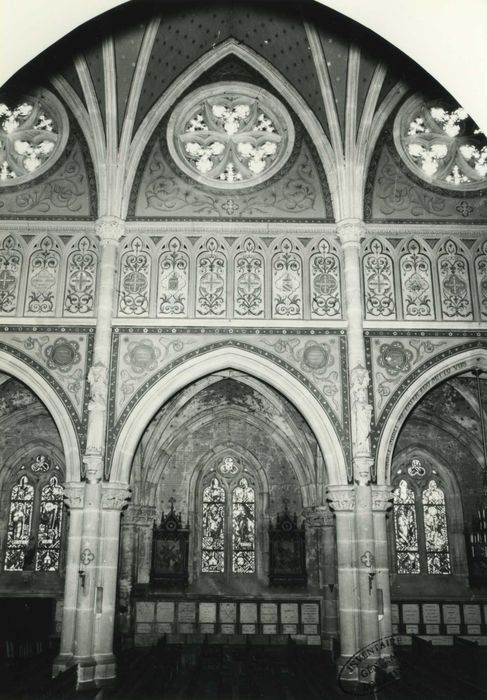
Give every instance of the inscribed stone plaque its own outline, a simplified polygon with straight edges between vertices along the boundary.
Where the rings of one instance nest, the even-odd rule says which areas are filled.
[[[283,624],[282,627],[282,633],[285,634],[297,634],[297,625],[293,624]]]
[[[178,603],[178,622],[194,622],[196,617],[196,604],[193,602]]]
[[[204,623],[200,624],[200,632],[203,634],[213,634],[215,630],[215,625],[210,623]]]
[[[160,623],[157,625],[158,633],[172,633],[172,630],[173,626],[171,623],[163,622],[164,623]]]
[[[257,623],[257,603],[240,603],[240,623]]]
[[[277,632],[277,625],[275,624],[263,624],[263,634],[265,635],[272,634],[276,634]]]
[[[460,634],[460,625],[452,624],[450,625],[446,625],[446,630],[447,634]]]
[[[317,625],[309,624],[304,624],[303,627],[303,633],[306,635],[314,635],[318,634],[318,627]]]
[[[219,618],[221,623],[236,623],[236,603],[232,602],[224,602],[219,604]]]
[[[301,622],[304,624],[319,624],[319,607],[318,603],[305,603],[301,605]]]
[[[320,645],[321,643],[321,636],[319,635],[308,636],[307,641],[308,645]]]
[[[225,624],[221,624],[220,629],[221,633],[223,634],[227,634],[234,635],[235,633],[235,625],[226,623]]]
[[[466,604],[463,606],[464,620],[465,624],[469,625],[474,624],[480,624],[481,622],[480,606],[475,604]]]
[[[152,624],[150,623],[145,622],[143,623],[137,623],[136,628],[136,632],[142,634],[150,634],[152,630]]]
[[[281,603],[281,623],[298,623],[298,603]]]
[[[397,624],[399,624],[400,620],[399,615],[399,605],[397,604],[392,604],[391,607],[391,611],[392,623]]]
[[[481,627],[480,625],[470,624],[472,625],[467,625],[467,634],[472,635],[480,635],[481,633]]]
[[[409,624],[407,625],[406,626],[406,634],[418,634],[419,628],[419,626],[415,624]]]
[[[210,602],[208,603],[204,602],[199,603],[199,623],[216,623],[216,603]]]
[[[408,624],[406,623],[411,623],[416,624],[420,622],[419,613],[419,604],[402,604],[402,611],[403,623]]]
[[[278,619],[277,610],[277,603],[262,603],[260,606],[260,619],[261,623],[277,623]]]
[[[192,623],[183,622],[178,625],[178,629],[179,633],[185,634],[189,634],[194,633],[195,629],[195,625]]]
[[[426,627],[426,634],[430,635],[428,634],[436,635],[440,633],[440,626],[437,624],[427,624]]]
[[[155,604],[152,602],[136,602],[136,622],[152,622],[154,618],[154,612]]]
[[[443,619],[445,624],[460,624],[461,621],[460,616],[460,610],[459,605],[455,604],[443,604],[442,608],[443,610]]]
[[[158,622],[174,622],[174,614],[175,602],[158,602],[156,609],[156,618]]]
[[[441,621],[439,604],[423,604],[422,606],[423,622],[426,624],[440,624]]]
[[[241,633],[244,634],[255,634],[256,630],[256,626],[253,624],[242,624],[241,627]]]

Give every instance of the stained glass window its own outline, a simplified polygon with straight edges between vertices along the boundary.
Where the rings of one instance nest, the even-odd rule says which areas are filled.
[[[202,571],[208,573],[223,573],[225,569],[225,492],[217,478],[213,478],[210,483],[203,491],[203,511],[202,546]]]
[[[234,573],[255,573],[255,495],[254,490],[248,483],[247,479],[242,478],[233,490],[232,505],[232,528],[233,532],[232,547],[232,569]]]
[[[13,486],[11,493],[5,562],[5,571],[22,571],[30,562],[26,561],[30,556],[33,543],[35,549],[35,536],[31,535],[32,527],[34,488],[26,476],[21,476],[17,483]]]
[[[415,504],[415,496],[405,480],[401,480],[398,486],[394,491],[394,522],[396,550],[397,573],[402,574],[416,574],[420,573],[419,548],[418,543],[418,531]]]
[[[424,518],[424,526],[427,568],[428,573],[433,574],[447,574],[451,573],[446,514],[445,497],[443,491],[439,488],[434,480],[430,480],[427,488],[423,492],[422,498]]]
[[[57,571],[59,567],[59,560],[61,540],[62,511],[63,503],[63,487],[59,485],[57,477],[53,476],[49,481],[41,490],[40,515],[39,521],[36,566],[36,570],[43,571]]]

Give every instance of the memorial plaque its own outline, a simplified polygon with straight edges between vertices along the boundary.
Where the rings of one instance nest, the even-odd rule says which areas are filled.
[[[136,628],[136,632],[142,634],[150,634],[152,631],[152,625],[153,624],[144,622],[145,623],[137,623]]]
[[[311,635],[313,636],[308,636],[307,641],[308,645],[320,645],[321,643],[321,636],[319,635]]]
[[[151,602],[136,602],[136,622],[152,622],[154,618],[155,603]]]
[[[216,603],[211,602],[207,603],[199,603],[199,623],[216,623]]]
[[[196,604],[193,602],[178,603],[178,622],[194,622],[196,618]]]
[[[436,635],[440,633],[440,628],[439,624],[427,624],[426,627],[426,634],[430,635]]]
[[[420,620],[419,611],[419,604],[402,604],[402,615],[403,623],[408,624],[408,623],[419,624]]]
[[[318,627],[317,625],[309,624],[304,624],[303,627],[303,633],[306,635],[314,635],[318,634]]]
[[[406,634],[418,634],[419,630],[419,626],[415,624],[409,624],[407,625],[406,626]]]
[[[293,623],[297,624],[299,620],[298,615],[298,603],[281,603],[281,623]]]
[[[241,633],[249,635],[250,634],[255,634],[256,632],[256,626],[253,624],[242,624],[241,627]]]
[[[257,603],[240,603],[240,623],[257,623]]]
[[[319,607],[318,603],[302,603],[301,606],[301,622],[304,624],[319,624]]]
[[[460,625],[452,624],[450,625],[446,625],[446,630],[447,634],[460,634]]]
[[[195,625],[192,623],[183,622],[178,625],[178,632],[184,634],[191,634],[195,632]]]
[[[459,604],[443,604],[442,608],[443,610],[443,620],[445,624],[461,624],[460,612]]]
[[[158,602],[156,609],[156,620],[159,622],[174,622],[175,606],[175,602]]]
[[[283,624],[282,627],[282,633],[285,634],[297,634],[297,625],[293,624]]]
[[[213,634],[215,630],[215,625],[213,624],[207,623],[203,623],[201,624],[200,625],[200,632],[203,634]]]
[[[480,605],[474,604],[464,604],[463,607],[464,621],[466,625],[476,625],[481,623]]]
[[[273,634],[277,634],[277,625],[275,624],[263,624],[263,633],[264,635]]]
[[[397,624],[392,624],[392,630],[393,634],[398,634],[399,630],[399,625]]]
[[[439,604],[434,604],[423,604],[422,606],[423,622],[426,624],[441,624],[440,609]]]
[[[261,623],[274,623],[274,624],[278,622],[278,612],[276,603],[262,603],[260,606],[260,619]]]
[[[474,625],[467,625],[467,634],[472,635],[480,635],[481,633],[481,627],[482,626],[473,624]]]
[[[232,602],[224,602],[219,604],[219,618],[221,623],[235,623],[237,618],[236,613],[236,603]]]
[[[162,623],[158,623],[157,627],[158,633],[163,634],[168,633],[172,633],[172,630],[173,626],[171,623],[163,622]]]
[[[220,630],[222,634],[226,634],[233,635],[235,634],[235,626],[236,625],[232,624],[225,623],[220,625]]]
[[[391,611],[392,623],[397,624],[399,624],[400,620],[399,611],[399,605],[397,604],[392,604],[391,607]]]

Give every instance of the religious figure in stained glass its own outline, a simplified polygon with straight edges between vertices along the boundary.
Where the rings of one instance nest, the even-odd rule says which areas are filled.
[[[418,544],[418,535],[415,505],[415,496],[413,491],[409,488],[405,480],[401,480],[398,487],[394,490],[394,518],[396,545],[397,572],[403,574],[415,574],[420,573],[420,568]]]
[[[423,502],[424,524],[427,566],[428,573],[433,574],[447,574],[451,573],[446,516],[445,497],[443,491],[439,488],[433,479],[428,483],[428,488],[423,491]]]
[[[41,491],[40,516],[38,534],[38,542],[36,564],[36,570],[49,571],[56,571],[59,567],[59,559],[61,540],[62,510],[63,504],[63,487],[59,485],[57,477],[53,476]]]
[[[34,492],[34,488],[26,476],[21,476],[19,480],[13,487],[11,493],[9,520],[7,534],[7,543],[5,561],[5,570],[10,571],[22,571],[24,568],[26,550],[31,543],[30,540],[32,523]]]
[[[255,496],[254,489],[248,485],[248,480],[243,477],[233,491],[232,506],[233,536],[232,547],[232,569],[234,573],[253,573],[255,570]]]
[[[225,569],[225,534],[224,530],[225,520],[225,492],[217,478],[213,478],[210,484],[203,490],[203,525],[202,548],[202,571],[209,573],[223,573]]]

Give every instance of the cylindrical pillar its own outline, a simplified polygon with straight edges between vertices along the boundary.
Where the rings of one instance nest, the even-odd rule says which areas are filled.
[[[389,566],[389,556],[387,532],[387,513],[392,507],[392,488],[387,485],[375,485],[373,489],[373,501],[374,535],[375,543],[378,598],[379,606],[378,612],[379,624],[379,634],[381,638],[392,637],[392,623]],[[391,655],[392,649],[388,647],[385,653],[380,655]]]

